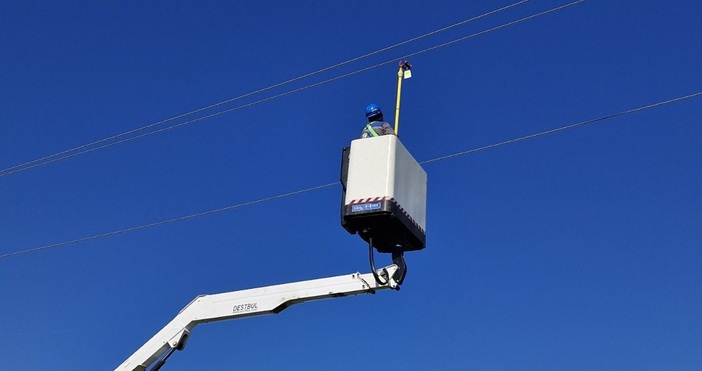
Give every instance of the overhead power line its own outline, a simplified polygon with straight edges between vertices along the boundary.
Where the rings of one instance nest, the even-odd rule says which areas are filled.
[[[24,250],[7,253],[0,255],[0,260],[70,245],[149,228],[169,224],[241,208],[275,200],[311,192],[328,188],[338,184],[338,181],[325,184],[246,202],[192,214],[110,232],[103,233],[58,243],[50,244]],[[487,145],[427,160],[421,161],[420,164],[427,164],[454,158],[507,145],[556,133],[639,112],[702,96],[702,91],[638,107],[556,128]]]
[[[472,149],[420,162],[420,164],[425,164],[444,160],[486,150],[544,136],[599,122],[634,113],[693,98],[702,96],[702,92],[695,93],[651,104],[612,114],[593,119],[583,121],[569,125],[528,135],[500,142]]]
[[[538,13],[463,37],[374,65],[306,86],[235,107],[167,126],[158,128],[164,124],[205,112],[214,108],[265,92],[297,81],[311,77],[366,58],[457,27],[515,7],[532,0],[522,0],[517,2],[421,35],[333,65],[260,89],[204,107],[118,134],[95,141],[50,155],[0,170],[0,177],[6,176],[82,155],[173,129],[212,118],[244,108],[252,106],[348,77],[395,62],[399,59],[404,59],[444,47],[501,29],[578,4],[587,0],[579,0]]]
[[[237,204],[192,214],[137,226],[110,232],[103,233],[81,238],[42,246],[30,249],[0,255],[0,259],[37,252],[50,249],[74,244],[103,238],[116,235],[123,234],[153,227],[164,225],[196,218],[254,205],[283,198],[327,188],[337,184],[337,182],[326,184],[281,194],[252,201]]]

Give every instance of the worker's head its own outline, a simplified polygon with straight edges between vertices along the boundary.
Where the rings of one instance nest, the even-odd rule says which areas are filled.
[[[383,121],[383,114],[378,105],[373,103],[370,103],[366,108],[366,116],[369,122],[378,121]]]

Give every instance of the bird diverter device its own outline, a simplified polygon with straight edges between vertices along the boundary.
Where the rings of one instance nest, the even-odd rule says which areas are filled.
[[[341,224],[350,234],[357,234],[373,248],[382,253],[390,253],[401,256],[403,252],[424,249],[426,242],[426,208],[427,174],[394,134],[376,137],[353,140],[350,147],[344,148],[342,155],[341,181],[343,188],[342,199]]]

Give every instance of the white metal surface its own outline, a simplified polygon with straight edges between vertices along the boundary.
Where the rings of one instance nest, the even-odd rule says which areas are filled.
[[[211,295],[198,296],[189,304],[169,323],[115,370],[143,371],[171,348],[179,347],[180,343],[187,340],[193,328],[201,323],[211,322],[260,315],[278,313],[292,304],[315,300],[370,293],[380,290],[397,288],[397,283],[389,278],[389,283],[384,285],[378,284],[371,273],[363,274],[355,273],[346,275],[230,292]],[[377,271],[391,278],[398,268],[394,264]]]
[[[352,141],[349,156],[349,164],[346,194],[344,204],[347,205],[364,200],[380,198],[393,198],[412,218],[422,229],[426,229],[426,210],[427,174],[402,144],[395,135],[386,135],[377,137],[358,139]]]

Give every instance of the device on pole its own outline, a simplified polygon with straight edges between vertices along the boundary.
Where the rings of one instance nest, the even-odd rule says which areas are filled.
[[[399,135],[399,126],[400,104],[401,98],[402,80],[412,78],[411,70],[412,66],[406,60],[399,62],[399,68],[397,74],[398,79],[397,84],[397,92],[396,103],[395,116],[394,129],[395,135]]]

